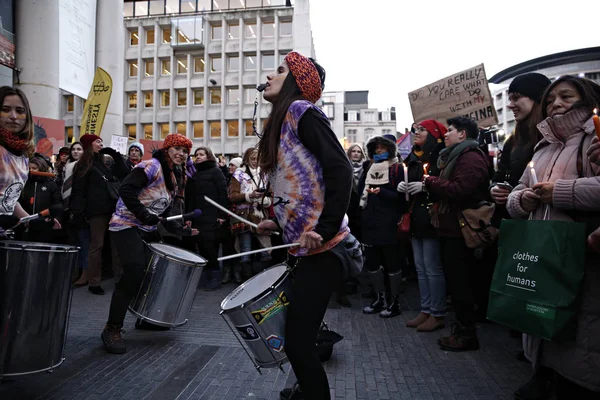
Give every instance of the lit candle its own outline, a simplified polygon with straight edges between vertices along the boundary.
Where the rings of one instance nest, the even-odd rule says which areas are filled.
[[[597,114],[597,110],[596,108],[592,111],[594,112],[593,121],[595,129],[596,134],[600,140],[600,119],[598,115]]]
[[[408,182],[409,184],[408,177],[408,168],[406,164],[404,163],[403,162],[404,176],[405,181],[407,189],[408,187]],[[410,200],[409,199],[409,193],[407,192],[406,191],[405,196],[406,201]]]
[[[532,187],[536,184],[538,183],[537,177],[533,162],[531,162],[529,163],[530,171],[530,175],[531,183],[530,187]]]
[[[428,175],[428,168],[429,164],[428,163],[424,163],[423,166],[424,175]]]

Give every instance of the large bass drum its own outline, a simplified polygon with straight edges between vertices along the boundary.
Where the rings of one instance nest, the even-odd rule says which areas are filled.
[[[129,311],[139,318],[159,326],[174,327],[185,324],[193,303],[197,290],[199,280],[207,261],[198,255],[186,250],[173,246],[161,243],[147,243],[151,256],[140,289],[129,305]]]
[[[66,340],[72,293],[71,288],[71,276],[77,261],[78,247],[31,242],[0,241],[0,377],[25,375],[51,370],[61,365],[64,360],[63,353]]]

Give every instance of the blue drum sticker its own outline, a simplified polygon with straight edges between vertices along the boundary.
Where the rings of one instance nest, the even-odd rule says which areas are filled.
[[[284,307],[289,305],[289,301],[286,294],[282,291],[277,298],[274,299],[259,310],[251,311],[251,313],[259,325],[266,321],[281,311]]]
[[[247,341],[253,341],[258,340],[260,339],[258,334],[253,326],[249,324],[250,325],[239,326],[235,326],[235,327],[238,331],[243,339]]]
[[[278,336],[274,335],[270,335],[266,340],[266,343],[268,347],[277,352],[281,352],[283,350],[284,344],[284,339]]]

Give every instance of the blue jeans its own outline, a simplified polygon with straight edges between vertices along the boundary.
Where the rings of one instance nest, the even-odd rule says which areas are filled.
[[[244,232],[238,236],[240,251],[240,253],[247,252],[252,250],[252,239],[253,235],[251,231],[246,231],[248,232]],[[260,253],[262,262],[270,259],[270,255],[267,250]],[[241,262],[251,262],[251,255],[246,255],[241,257]]]
[[[445,315],[446,282],[441,261],[440,241],[436,238],[420,238],[412,237],[412,244],[420,294],[421,312],[429,314],[435,317],[441,317]]]

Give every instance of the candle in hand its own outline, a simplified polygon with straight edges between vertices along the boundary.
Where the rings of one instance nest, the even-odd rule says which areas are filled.
[[[533,162],[531,162],[529,163],[530,171],[530,177],[531,183],[530,187],[532,187],[536,184],[538,183],[537,177]]]
[[[406,185],[407,189],[408,187],[408,182],[409,184],[408,177],[408,168],[406,164],[404,162],[403,164],[404,174],[404,178]],[[409,199],[409,193],[407,192],[406,191],[405,196],[406,201],[410,200]]]
[[[428,163],[424,163],[423,166],[424,175],[428,175],[428,168],[429,164]]]
[[[594,112],[593,121],[595,129],[596,134],[600,140],[600,119],[597,113],[597,109],[596,108],[592,111]]]

